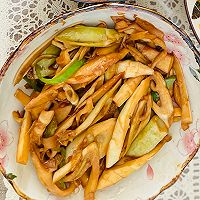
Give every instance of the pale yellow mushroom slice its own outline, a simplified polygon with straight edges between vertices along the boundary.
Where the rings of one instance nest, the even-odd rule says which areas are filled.
[[[107,81],[113,78],[116,73],[117,65],[115,64],[113,65],[107,69],[104,75],[105,77],[105,81]]]
[[[114,128],[116,121],[116,119],[115,118],[111,118],[109,119],[99,123],[95,124],[87,129],[87,130],[74,139],[66,148],[66,159],[73,155],[74,152],[80,148],[81,148],[81,145],[84,141],[84,139],[89,142],[93,142],[95,140],[97,144],[98,145],[100,158],[103,158],[106,154],[109,142],[111,138]]]
[[[104,80],[104,76],[103,75],[99,77],[92,85],[87,91],[81,98],[79,101],[78,105],[77,105],[76,109],[90,96],[103,85]]]
[[[90,144],[86,147],[79,153],[74,156],[72,156],[72,159],[66,164],[55,172],[53,176],[53,182],[55,183],[71,172],[77,170],[78,170],[79,173],[81,171],[78,169],[77,168],[78,164],[84,160],[88,155],[89,154],[92,159],[93,155],[92,157],[91,155],[94,149],[96,149],[96,145],[97,146],[95,142],[91,142],[91,144]],[[88,167],[89,168],[91,165],[88,166]],[[66,177],[65,180],[66,182]],[[67,182],[69,181],[68,179]],[[75,176],[74,177],[75,179]]]
[[[167,55],[167,51],[165,50],[164,50],[158,54],[154,59],[151,65],[151,67],[153,70],[155,66],[156,67],[160,61],[164,59]]]
[[[80,55],[83,50],[83,47],[80,47],[79,49],[73,57],[73,59],[71,59],[71,61],[61,69],[59,67],[56,73],[55,77],[61,74],[66,71],[66,70],[74,61],[78,59]]]
[[[41,93],[35,98],[32,99],[25,107],[25,109],[30,111],[31,110],[36,107],[40,106],[48,102],[49,101],[54,100],[58,94],[58,91],[57,90],[53,90],[49,89],[45,91],[46,92]]]
[[[63,86],[63,89],[65,92],[66,97],[69,102],[73,105],[76,106],[77,105],[79,101],[79,97],[70,85],[66,84]]]
[[[90,60],[84,65],[70,78],[66,81],[67,83],[71,84],[75,84],[88,82],[93,80],[105,73],[105,72],[109,67],[113,65],[126,56],[129,51],[130,50],[124,49],[117,53],[111,53],[104,56],[100,56]]]
[[[134,140],[147,124],[149,122],[151,114],[152,102],[151,96],[149,94],[147,102],[146,100],[144,100],[140,101],[138,107],[137,111],[136,112],[133,117],[130,128],[128,134],[127,143],[126,148],[124,154],[125,155],[129,149],[131,145]]]
[[[133,33],[130,35],[130,39],[135,41],[140,40],[144,40],[146,43],[146,41],[150,41],[156,38],[156,35],[154,35],[147,32],[149,31],[142,31],[140,32]]]
[[[73,122],[76,117],[80,118],[81,115],[87,113],[89,114],[86,118],[83,123],[79,125],[76,129],[72,131],[73,133],[73,137],[77,136],[78,135],[83,131],[88,128],[99,113],[107,101],[114,93],[120,85],[121,84],[121,80],[119,80],[110,91],[107,92],[98,102],[95,106],[93,110],[91,110],[91,106],[87,107],[87,103],[79,112],[68,118],[61,123],[59,127],[56,131],[56,135],[57,134],[61,133],[66,130],[71,126]],[[88,99],[89,102],[92,99]]]
[[[38,145],[41,144],[41,138],[45,130],[45,129],[49,123],[50,123],[53,118],[54,114],[54,111],[53,110],[49,111],[45,111],[43,110],[40,114],[38,120],[36,121],[35,122],[34,126],[31,132],[31,142],[37,143]]]
[[[76,115],[72,115],[74,116],[70,116],[61,123],[56,131],[56,135],[57,134],[61,133],[66,130],[70,127],[71,127],[71,126],[73,123],[75,119]]]
[[[84,191],[84,199],[87,200],[94,200],[95,198],[95,193],[97,189],[98,183],[99,178],[100,174],[99,152],[97,145],[94,143],[92,143],[94,146],[91,156],[90,160],[92,168],[91,171],[87,184]]]
[[[158,92],[160,99],[160,105],[156,104],[158,103],[153,102],[153,104],[152,108],[157,115],[164,121],[168,128],[171,126],[173,119],[173,105],[171,97],[169,93],[169,90],[167,89],[165,81],[161,74],[159,72],[155,72],[152,78],[154,82],[151,82],[151,89],[154,91]]]
[[[20,102],[23,106],[25,106],[30,102],[31,98],[30,96],[25,93],[20,89],[17,89],[14,95]]]
[[[73,157],[72,158],[69,162],[55,172],[53,176],[53,183],[55,183],[61,179],[66,175],[71,172],[72,172],[72,171],[79,163],[80,161],[81,163],[82,157],[84,157],[85,156],[88,150],[89,149],[84,149],[82,153],[80,152],[78,153]]]
[[[176,122],[181,120],[181,114],[182,112],[180,107],[176,107],[174,108],[173,117],[173,121]]]
[[[160,49],[160,47],[164,50],[168,49],[167,48],[165,42],[161,39],[157,37],[156,36],[156,35],[151,34],[147,31],[143,31],[143,32],[132,33],[130,36],[130,39],[128,40],[139,41],[137,40],[144,42],[148,44],[148,46],[150,46],[154,48],[159,47]]]
[[[106,94],[109,90],[111,90],[118,81],[122,79],[123,75],[123,73],[119,73],[109,80],[98,89],[91,97],[94,104],[96,104],[102,96]]]
[[[116,52],[117,48],[118,49],[120,45],[120,43],[116,43],[108,47],[102,47],[96,48],[95,53],[95,54],[99,56],[104,55],[106,55],[110,53]]]
[[[131,55],[134,57],[135,61],[142,62],[142,63],[147,65],[147,64],[151,62],[138,50],[134,47],[130,45],[127,45],[127,47],[130,51]]]
[[[147,58],[151,61],[153,62],[156,57],[161,53],[155,49],[150,47],[146,45],[137,43],[136,46],[137,49]],[[161,70],[166,73],[169,73],[170,69],[171,70],[173,63],[174,58],[173,57],[171,54],[167,54],[165,57],[158,62],[156,62],[156,65],[154,64],[156,68],[160,69]]]
[[[17,111],[13,111],[12,114],[13,118],[18,124],[22,124],[23,120],[23,117],[21,117],[19,112]]]
[[[81,175],[82,177],[84,173],[87,172],[87,168],[88,170],[91,166],[91,165],[90,161],[92,157],[90,151],[86,156],[82,158],[82,160],[78,163],[77,164],[74,169],[73,169],[71,173],[67,174],[63,179],[64,182],[71,182],[76,180],[80,178],[81,178]]]
[[[74,181],[75,180],[79,179],[85,173],[87,169],[91,166],[91,170],[87,183],[85,187],[84,194],[84,199],[87,200],[94,200],[99,178],[100,172],[100,165],[99,163],[100,161],[98,148],[95,142],[94,142],[90,144],[82,151],[82,155],[83,161],[82,159],[81,165],[77,165],[74,172],[63,178],[63,180],[68,182],[70,180]]]
[[[137,87],[144,78],[144,76],[139,76],[135,78],[131,78],[127,79],[127,81],[121,86],[119,90],[114,97],[113,100],[118,107],[120,107],[133,93]]]
[[[58,124],[60,123],[67,118],[67,117],[71,111],[72,107],[72,105],[66,105],[68,106],[60,107],[59,107],[54,110],[55,112],[56,122],[57,120]]]
[[[154,25],[147,21],[138,17],[136,17],[135,21],[142,29],[146,30],[150,33],[157,36],[159,38],[163,40],[164,36],[164,33],[160,30],[154,26]]]
[[[124,73],[120,73],[116,75],[109,80],[104,84],[96,91],[89,97],[92,99],[93,104],[96,104],[102,96],[106,94],[120,79],[122,79]],[[85,105],[87,101],[85,100],[84,102],[79,105],[79,108]]]
[[[173,92],[175,101],[178,106],[181,107],[181,99],[180,90],[177,80],[174,82]]]
[[[25,109],[30,110],[32,110],[34,108],[44,104],[53,100],[57,97],[58,93],[58,89],[63,88],[63,87],[65,83],[63,82],[64,83],[60,83],[52,86],[46,85],[44,87],[41,93],[32,99],[31,100],[25,107]]]
[[[121,61],[117,63],[117,73],[125,72],[124,73],[124,78],[132,78],[144,75],[152,75],[154,72],[154,70],[149,67],[148,66],[136,61],[128,60],[124,60],[126,61]]]
[[[104,105],[107,101],[114,93],[121,84],[121,80],[119,80],[115,86],[100,99],[92,111],[81,125],[75,129],[75,132],[76,136],[80,134],[80,133],[86,129],[91,125],[93,121],[99,113]]]
[[[101,110],[92,123],[93,124],[97,123],[97,122],[103,118],[109,110],[112,104],[113,100],[112,96],[111,98],[109,98]]]
[[[47,138],[42,138],[41,144],[42,143],[44,145],[44,149],[53,149],[57,147],[59,146],[59,142],[57,140],[57,136],[55,135],[52,136]],[[56,150],[54,150],[56,151],[52,150],[52,152],[58,152]]]
[[[38,118],[40,114],[43,110],[48,110],[50,108],[51,104],[50,100],[49,102],[48,100],[47,102],[40,105],[31,109],[30,110],[31,115],[33,120],[39,119]]]
[[[79,111],[78,112],[76,115],[76,120],[77,126],[79,126],[81,118],[82,120],[83,118],[83,120],[87,117],[94,107],[93,103],[91,98],[88,98],[86,101],[86,103],[84,107]]]
[[[112,137],[112,138],[109,144],[108,149],[106,156],[106,167],[109,168],[113,166],[120,158],[120,156],[124,142],[129,126],[130,122],[130,117],[132,116],[137,104],[142,97],[147,94],[149,87],[150,82],[150,78],[146,78],[146,79],[142,81],[135,91],[125,104],[123,108],[118,117],[115,127]]]
[[[72,115],[68,117],[61,123],[60,124],[57,130],[56,129],[56,134],[59,134],[65,131],[70,127],[71,127],[71,126],[76,119],[77,124],[79,124],[80,118],[85,115],[87,115],[92,111],[93,107],[93,103],[91,98],[89,98],[86,100],[86,104],[82,106],[84,107],[82,109],[78,110]]]
[[[37,173],[39,179],[41,183],[45,186],[48,191],[55,195],[60,196],[67,196],[74,192],[74,191],[76,188],[77,187],[75,183],[70,183],[70,187],[65,190],[62,190],[57,187],[56,184],[53,183],[53,181],[52,176],[53,178],[52,172],[51,172],[43,166],[43,165],[40,161],[36,153],[32,149],[31,155],[32,161]]]
[[[173,64],[173,60],[174,60],[173,56],[169,54],[167,54],[166,57],[165,57],[161,60],[159,60],[161,61],[157,63],[156,68],[157,68],[166,73],[168,73],[171,69]]]
[[[119,32],[123,32],[130,35],[130,34],[138,32],[142,32],[145,30],[141,28],[137,23],[133,22],[127,27],[125,27],[117,31]]]
[[[156,47],[160,47],[164,50],[167,50],[166,44],[165,44],[164,40],[157,37],[156,38],[152,40],[152,41],[155,46]],[[149,43],[148,45],[150,46]]]
[[[193,123],[192,122],[192,117],[190,105],[189,98],[187,90],[186,83],[184,77],[183,71],[180,63],[176,56],[174,54],[174,62],[173,67],[176,73],[177,80],[180,91],[181,108],[182,112],[181,117],[181,126],[183,130],[185,130],[189,128],[189,124]]]
[[[79,60],[83,59],[84,57],[90,49],[90,47],[84,46],[82,49],[82,50],[79,56]]]
[[[30,133],[29,131],[31,127],[32,121],[31,117],[30,112],[26,111],[25,112],[22,124],[19,130],[19,136],[17,148],[16,160],[18,163],[26,165],[28,161],[29,152],[30,148]]]

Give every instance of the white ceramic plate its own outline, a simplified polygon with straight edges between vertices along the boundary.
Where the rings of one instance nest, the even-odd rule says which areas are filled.
[[[200,44],[200,0],[185,0],[186,12],[191,26],[196,37]],[[197,6],[197,1],[199,1],[199,6]],[[196,10],[196,12],[193,11]],[[195,16],[194,14],[195,12]]]
[[[96,193],[96,200],[104,200],[134,200],[138,199],[143,200],[154,197],[175,182],[183,169],[193,157],[199,148],[200,138],[200,106],[199,102],[200,96],[200,84],[197,70],[199,67],[194,57],[200,58],[190,39],[168,20],[152,11],[147,9],[135,6],[118,4],[104,4],[90,7],[67,14],[61,16],[31,34],[20,46],[17,50],[8,60],[3,67],[0,73],[0,79],[1,81],[0,90],[0,156],[1,170],[4,176],[8,173],[12,173],[18,176],[11,183],[20,195],[24,197],[24,194],[32,199],[39,200],[49,200],[58,199],[48,193],[38,180],[36,173],[30,160],[27,166],[20,165],[15,162],[15,157],[18,138],[18,126],[12,118],[12,110],[22,110],[21,106],[15,98],[14,93],[17,88],[23,88],[23,82],[14,87],[12,83],[14,77],[18,69],[22,63],[33,51],[36,48],[59,30],[64,28],[74,23],[81,21],[88,25],[97,25],[100,19],[108,23],[111,28],[113,24],[110,16],[116,15],[120,13],[124,13],[126,17],[131,19],[136,14],[142,18],[152,23],[165,33],[165,39],[168,49],[177,55],[181,62],[185,76],[190,99],[193,119],[193,123],[187,131],[180,130],[180,123],[176,123],[169,129],[172,136],[172,140],[164,146],[164,147],[155,157],[139,170],[113,186]],[[83,193],[81,189],[76,193],[64,199],[77,200],[83,199]],[[191,70],[196,77],[192,76]]]

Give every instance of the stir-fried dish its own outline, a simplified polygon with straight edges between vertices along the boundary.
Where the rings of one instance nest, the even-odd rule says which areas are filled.
[[[175,54],[168,52],[164,39],[164,33],[148,22],[136,16],[131,21],[123,16],[113,16],[114,28],[109,28],[106,23],[102,22],[94,28],[80,24],[69,27],[55,35],[40,46],[27,58],[18,71],[14,80],[14,84],[24,81],[24,91],[18,88],[14,96],[23,104],[23,111],[13,111],[13,117],[20,126],[18,146],[16,156],[17,162],[26,165],[30,154],[31,158],[39,179],[49,192],[59,196],[71,195],[81,185],[84,189],[84,200],[94,200],[96,190],[113,185],[138,169],[154,156],[171,137],[168,133],[170,127],[174,122],[181,121],[182,130],[188,129],[192,119],[188,94],[181,65]]]

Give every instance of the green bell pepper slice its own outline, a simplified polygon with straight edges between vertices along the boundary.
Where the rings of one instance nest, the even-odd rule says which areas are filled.
[[[53,117],[53,118],[46,128],[43,135],[45,137],[43,138],[48,138],[53,136],[55,133],[58,126],[57,122],[55,117]]]
[[[152,97],[154,102],[157,103],[158,102],[160,98],[158,93],[154,91],[152,91],[151,94]]]
[[[176,77],[177,76],[173,75],[171,76],[170,76],[165,79],[166,85],[166,86],[169,90],[173,89],[173,85],[176,79]]]
[[[66,158],[66,148],[64,147],[60,147],[60,151],[62,156],[64,157],[62,158]]]
[[[139,134],[133,142],[127,153],[128,156],[140,157],[148,153],[155,148],[158,143],[162,141],[162,140],[168,133],[168,129],[165,124],[159,117],[155,115],[152,118],[147,125]]]
[[[75,26],[66,28],[65,30],[55,37],[55,40],[61,42],[65,44],[76,45],[80,46],[99,47],[105,47],[110,45],[113,43],[119,42],[122,37],[122,34],[118,33],[115,29],[111,29],[100,27],[93,27],[81,25],[77,25]]]
[[[55,63],[56,59],[57,58],[43,58],[42,60],[38,61],[35,67],[35,70],[39,70],[42,77],[48,76],[53,74],[55,71],[56,70],[50,69],[48,68]]]
[[[61,179],[56,183],[58,187],[62,190],[66,190],[67,188],[65,182],[64,183],[63,179]]]
[[[51,58],[44,58],[37,62],[37,66],[38,65],[44,68],[48,68],[49,67],[55,63],[56,59],[55,57]]]
[[[50,85],[53,85],[64,82],[65,81],[73,75],[85,62],[84,60],[75,60],[63,73],[59,75],[52,78],[53,79],[44,78],[41,73],[41,70],[38,68],[36,68],[36,73],[39,79],[43,82]]]
[[[63,158],[61,162],[58,167],[60,168],[64,166],[66,163],[65,159],[66,157],[66,148],[64,147],[60,147],[60,152]]]
[[[41,92],[44,85],[45,84],[40,81],[41,80],[35,79],[30,79],[26,76],[28,75],[24,76],[23,78],[33,90],[40,92]]]
[[[58,56],[60,54],[61,50],[61,49],[53,45],[49,45],[51,46],[47,47],[47,50],[46,48],[42,54],[43,55],[51,55]]]

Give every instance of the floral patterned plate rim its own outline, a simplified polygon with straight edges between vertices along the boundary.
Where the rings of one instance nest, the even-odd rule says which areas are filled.
[[[73,0],[76,2],[88,3],[93,4],[100,3],[104,3],[108,1],[106,0]],[[108,2],[124,2],[124,0],[111,0]]]
[[[87,24],[97,24],[99,19],[104,20],[109,24],[111,24],[110,16],[124,13],[129,18],[136,14],[147,20],[151,20],[157,27],[162,29],[165,33],[165,40],[169,50],[174,52],[179,58],[182,64],[187,83],[187,87],[192,87],[189,92],[194,121],[190,129],[185,132],[179,129],[180,125],[176,124],[169,132],[174,135],[172,141],[163,148],[154,159],[135,173],[110,188],[97,192],[97,199],[107,198],[108,199],[138,199],[153,199],[161,192],[172,185],[176,181],[183,170],[199,149],[200,143],[200,118],[198,100],[200,97],[200,92],[198,92],[200,87],[198,71],[199,54],[188,36],[171,22],[156,12],[143,7],[124,4],[110,3],[106,3],[85,8],[59,16],[44,26],[41,27],[28,36],[6,62],[0,72],[0,98],[0,113],[4,113],[0,115],[0,168],[2,173],[9,181],[19,195],[26,199],[38,199],[51,200],[56,199],[42,187],[37,178],[31,162],[29,161],[28,166],[24,167],[15,163],[15,159],[8,158],[14,158],[17,144],[17,131],[18,127],[13,120],[11,114],[14,109],[21,109],[21,106],[17,102],[13,95],[16,88],[22,87],[23,83],[15,87],[10,83],[20,65],[31,52],[45,40],[53,35],[59,30],[71,24],[79,21],[83,21]],[[73,200],[80,199],[81,191],[69,197]],[[12,181],[10,177],[11,173],[16,174],[17,178]],[[195,79],[192,73],[191,68],[196,75]],[[136,187],[141,184],[143,187]],[[5,91],[2,95],[2,91]],[[171,156],[172,154],[177,156]],[[166,159],[168,164],[166,165]]]
[[[200,44],[200,1],[198,0],[184,0],[185,7],[186,9],[186,13],[190,24],[195,36]]]

